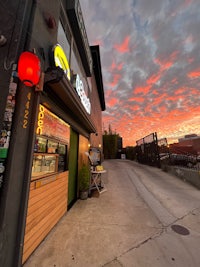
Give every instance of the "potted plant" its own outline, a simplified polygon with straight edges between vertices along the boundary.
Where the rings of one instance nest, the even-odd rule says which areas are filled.
[[[84,163],[80,169],[79,172],[79,195],[80,199],[82,199],[83,200],[88,198],[88,195],[90,183],[90,174],[89,167]]]

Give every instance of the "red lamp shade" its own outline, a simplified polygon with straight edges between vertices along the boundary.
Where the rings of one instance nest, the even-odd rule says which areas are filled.
[[[31,87],[38,84],[40,78],[41,70],[40,61],[38,57],[34,54],[26,51],[27,52],[24,52],[20,55],[18,63],[18,75],[21,81],[27,86]]]

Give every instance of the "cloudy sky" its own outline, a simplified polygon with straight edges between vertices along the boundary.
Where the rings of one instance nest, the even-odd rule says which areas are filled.
[[[200,134],[200,0],[80,0],[86,28],[90,45],[100,45],[101,60],[106,104],[106,110],[103,114],[103,127],[108,130],[108,125],[123,137],[123,146],[135,145],[135,141],[153,132],[157,132],[159,139],[167,136],[169,144],[186,134],[193,133]]]

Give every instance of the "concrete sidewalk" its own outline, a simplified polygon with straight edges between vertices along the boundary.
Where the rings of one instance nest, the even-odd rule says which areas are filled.
[[[98,192],[93,193],[91,198],[84,200],[78,200],[74,205],[54,228],[47,237],[35,251],[24,265],[24,267],[71,267],[75,266],[86,267],[97,267],[104,266],[115,267],[123,265],[117,259],[145,242],[161,233],[162,227],[159,221],[139,196],[132,182],[126,177],[124,177],[123,171],[113,166],[113,161],[105,161],[103,165],[108,172],[102,176],[107,188],[107,191],[99,195]],[[134,266],[131,259],[130,263],[122,266]]]

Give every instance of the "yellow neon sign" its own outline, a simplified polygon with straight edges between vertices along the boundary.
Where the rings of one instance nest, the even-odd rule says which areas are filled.
[[[68,60],[63,49],[62,48],[58,43],[57,45],[55,45],[53,50],[54,54],[54,58],[55,66],[57,66],[63,69],[67,76],[70,81],[70,69],[69,65]]]
[[[39,107],[39,110],[38,116],[37,127],[36,132],[38,135],[42,135],[43,133],[43,127],[44,121],[43,123],[45,109],[44,108],[41,104]]]

